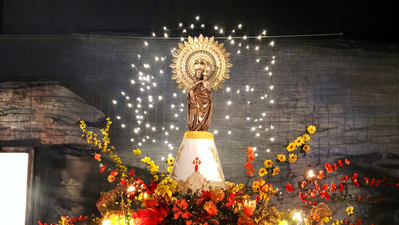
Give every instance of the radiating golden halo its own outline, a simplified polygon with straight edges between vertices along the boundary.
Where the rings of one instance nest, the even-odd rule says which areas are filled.
[[[224,80],[230,78],[229,74],[230,70],[228,69],[233,66],[230,62],[229,58],[230,53],[226,53],[222,43],[220,44],[216,41],[214,41],[214,37],[209,38],[205,36],[205,39],[202,34],[198,37],[193,38],[189,35],[188,40],[183,43],[185,44],[179,43],[179,49],[172,53],[174,58],[171,65],[173,75],[172,79],[179,83],[178,87],[187,90],[195,83],[194,73],[195,74],[194,62],[197,60],[202,60],[208,62],[210,66],[210,76],[208,80],[210,87],[216,90],[223,87]]]

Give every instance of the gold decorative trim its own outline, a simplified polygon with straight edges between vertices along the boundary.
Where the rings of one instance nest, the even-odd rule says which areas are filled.
[[[214,136],[213,133],[208,132],[204,131],[186,131],[184,135],[184,139],[209,139],[214,140]]]
[[[175,51],[172,52],[173,57],[171,66],[173,75],[172,79],[178,83],[178,89],[182,88],[187,91],[195,82],[195,61],[199,60],[207,62],[209,66],[209,84],[211,89],[218,90],[218,88],[223,88],[223,84],[225,80],[230,78],[230,69],[233,65],[231,64],[229,59],[230,53],[227,53],[223,43],[220,44],[212,38],[204,37],[202,34],[198,37],[193,37],[189,36],[187,41],[178,44],[179,48]]]

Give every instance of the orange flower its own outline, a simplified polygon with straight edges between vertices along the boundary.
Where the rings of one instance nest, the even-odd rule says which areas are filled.
[[[216,203],[223,200],[225,198],[225,194],[224,191],[220,189],[218,189],[210,191],[211,200],[214,202],[216,202]]]
[[[249,217],[244,215],[245,216],[240,217],[237,222],[237,225],[255,225],[254,221]]]
[[[189,211],[185,210],[187,209],[189,205],[188,204],[185,199],[181,199],[176,201],[172,209],[172,210],[174,213],[174,218],[177,219],[181,216],[183,218],[187,219],[191,217],[192,215]]]
[[[253,212],[255,209],[255,205],[253,206],[248,206],[243,209],[243,212],[246,216],[251,217],[253,213]]]
[[[248,162],[252,162],[255,158],[254,155],[248,155]]]
[[[309,145],[304,145],[302,149],[304,150],[302,151],[308,152],[310,148]]]
[[[205,203],[203,207],[203,209],[207,211],[210,216],[211,214],[211,216],[216,214],[217,212],[217,208],[215,204],[211,201],[209,201]]]
[[[279,167],[275,167],[273,170],[272,176],[273,175],[278,175],[280,171],[280,168]]]
[[[348,166],[350,163],[351,162],[347,159],[345,159],[345,162]]]
[[[251,156],[254,152],[253,148],[252,147],[248,147],[246,151],[247,151],[247,154],[251,154]]]
[[[320,179],[322,179],[324,176],[324,172],[323,171],[319,171],[317,174],[317,178]]]
[[[99,154],[95,154],[94,157],[95,160],[99,161],[101,159],[101,155]]]
[[[110,182],[114,182],[115,181],[115,177],[111,175],[108,176],[108,181]]]

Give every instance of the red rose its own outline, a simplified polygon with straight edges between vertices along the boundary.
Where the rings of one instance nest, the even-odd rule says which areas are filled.
[[[94,157],[95,160],[99,161],[101,158],[101,154],[95,154]]]

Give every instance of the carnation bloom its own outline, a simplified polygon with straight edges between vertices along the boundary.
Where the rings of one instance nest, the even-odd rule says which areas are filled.
[[[264,161],[264,165],[266,168],[270,168],[274,165],[273,164],[272,160],[268,159],[270,160],[266,160]]]
[[[259,173],[259,174],[261,177],[267,174],[267,170],[264,168],[260,168]]]
[[[311,137],[310,139],[310,135],[306,134],[305,133],[302,137],[304,141],[305,142],[306,142],[310,141]]]
[[[293,143],[289,143],[287,147],[286,147],[289,152],[291,152],[295,150],[296,150],[297,146],[295,143],[296,142],[291,142]]]
[[[111,182],[115,181],[115,177],[111,175],[108,176],[108,181]]]
[[[211,214],[211,216],[216,214],[217,212],[217,208],[215,204],[211,201],[209,201],[205,203],[203,207],[204,211],[205,209],[210,216]]]
[[[297,145],[295,146],[301,146],[304,142],[303,138],[300,136],[301,137],[297,137],[297,139],[293,142]]]
[[[288,159],[290,163],[292,163],[296,161],[297,159],[297,155],[296,155],[292,153],[293,154],[289,154],[289,159]]]
[[[307,131],[309,134],[313,134],[316,130],[316,127],[312,125],[311,125],[307,127]]]
[[[308,152],[310,148],[309,145],[304,145],[302,149],[304,150],[302,151]]]
[[[273,175],[278,175],[280,171],[280,168],[279,167],[275,167],[273,170],[272,176]]]
[[[282,154],[278,154],[277,157],[277,159],[281,162],[285,162],[286,160],[286,156]]]
[[[172,157],[168,157],[168,160],[167,161],[169,165],[172,165],[174,162],[174,158]]]

